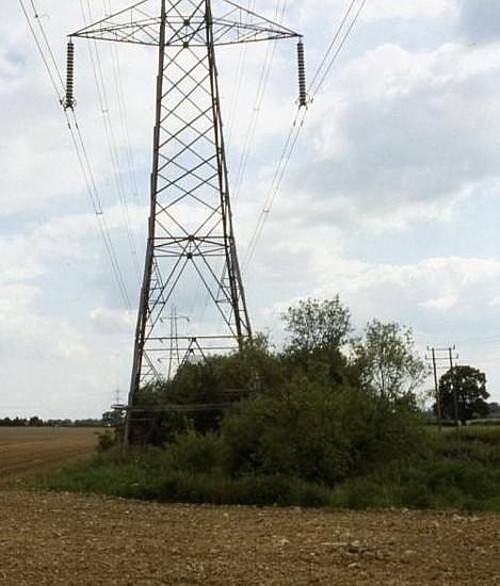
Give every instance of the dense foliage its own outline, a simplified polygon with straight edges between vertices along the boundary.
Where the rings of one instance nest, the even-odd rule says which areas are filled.
[[[469,448],[482,457],[489,450],[449,443],[452,454],[446,454],[424,427],[416,408],[416,390],[425,373],[424,363],[415,352],[411,329],[375,321],[369,323],[362,339],[351,339],[350,311],[336,297],[332,300],[307,300],[290,309],[283,317],[289,338],[280,352],[261,336],[237,353],[186,364],[171,381],[160,381],[141,390],[136,405],[141,408],[141,421],[134,423],[134,450],[125,457],[117,446],[85,466],[80,465],[49,481],[49,487],[105,492],[111,494],[172,501],[260,504],[283,504],[363,506],[362,492],[367,504],[411,504],[421,490],[431,500],[448,481],[441,474],[441,466],[454,478],[469,478],[464,469]],[[499,460],[498,447],[492,447],[479,467]],[[484,491],[494,500],[496,479],[490,476]],[[109,433],[100,441],[103,449],[113,448]]]

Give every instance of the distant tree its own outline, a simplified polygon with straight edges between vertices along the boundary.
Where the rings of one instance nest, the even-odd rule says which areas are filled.
[[[500,416],[500,404],[496,402],[493,402],[489,403],[489,416],[495,418],[499,418]]]
[[[489,407],[486,401],[490,396],[486,389],[486,377],[484,373],[477,369],[467,365],[456,366],[449,370],[440,378],[439,385],[439,390],[441,401],[442,413],[445,418],[450,419],[454,419],[455,413],[454,393],[456,393],[457,409],[458,419],[465,425],[467,421],[477,417],[486,417],[489,411]]]
[[[338,349],[347,342],[351,329],[351,317],[349,309],[342,304],[338,295],[331,299],[322,300],[310,298],[299,301],[297,305],[289,308],[283,316],[286,331],[290,334],[289,349],[311,353],[319,350],[332,349]]]
[[[364,338],[354,342],[354,354],[361,382],[364,387],[373,390],[382,397],[393,400],[406,398],[413,400],[415,391],[424,381],[428,373],[425,363],[417,353],[415,348],[412,330],[395,322],[383,323],[375,319],[366,325]]]
[[[112,409],[114,410],[106,411],[102,416],[102,422],[104,425],[114,427],[122,423],[124,419],[124,416],[122,412]]]
[[[43,421],[37,416],[32,416],[29,420],[29,426],[37,427],[43,425]]]

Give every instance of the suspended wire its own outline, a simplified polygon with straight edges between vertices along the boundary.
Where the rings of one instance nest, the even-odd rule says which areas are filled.
[[[323,58],[311,80],[309,87],[309,92],[311,92],[313,87],[323,68],[327,62],[330,55],[342,31],[345,24],[355,5],[358,0],[352,0],[348,6],[345,12],[340,24],[336,30],[334,34],[333,38],[324,55]]]
[[[244,178],[255,135],[262,106],[275,54],[277,41],[268,42],[268,45],[257,88],[256,97],[252,117],[250,118],[245,137],[243,149],[240,158],[239,165],[236,177],[235,187],[233,191],[233,203],[239,193]],[[283,0],[283,4],[281,7],[281,0],[278,0],[275,8],[274,19],[278,24],[282,22],[284,18],[286,10],[286,0]]]
[[[367,0],[362,0],[362,1],[350,24],[341,40],[339,45],[325,70],[315,88],[311,89],[312,99],[317,95],[334,65],[341,51],[344,46],[346,41],[353,29],[359,19],[360,15],[364,8]]]
[[[34,0],[30,0],[31,5],[33,10],[34,16],[48,52],[51,61],[54,67],[57,76],[61,85],[62,90],[64,95],[65,83],[63,79],[62,75],[60,71],[53,51],[47,37],[45,30],[41,21],[41,16],[37,10],[35,5]]]
[[[125,284],[111,236],[104,215],[101,202],[83,138],[74,112],[70,115],[65,111],[66,122],[83,176],[90,201],[97,219],[99,231],[103,240],[117,286],[126,307],[130,310],[131,306],[130,299]],[[36,31],[32,24],[30,17],[23,0],[19,0],[22,11],[25,17],[32,36],[59,102],[62,103],[65,91],[64,82],[59,68],[34,2],[34,0],[30,0],[40,31],[50,57],[51,65]],[[58,87],[57,79],[62,86]]]
[[[270,213],[275,200],[279,193],[280,188],[299,137],[303,127],[307,111],[303,109],[298,110],[291,128],[284,145],[280,159],[272,179],[270,188],[263,207],[258,218],[256,226],[246,250],[242,265],[242,271],[246,272],[254,256],[258,242],[260,238],[265,224]]]
[[[118,100],[119,112],[123,129],[124,136],[124,140],[126,147],[126,159],[129,172],[129,176],[130,190],[134,197],[138,197],[139,193],[139,189],[135,172],[136,168],[135,160],[131,144],[130,131],[128,123],[128,115],[126,103],[124,95],[121,72],[121,68],[116,47],[113,44],[111,49],[114,66],[114,72],[115,86]]]
[[[133,151],[131,144],[130,131],[128,123],[128,118],[127,105],[124,96],[121,68],[118,51],[114,43],[111,46],[111,52],[113,63],[114,78],[120,117],[123,129],[124,139],[126,147],[126,157],[129,173],[130,189],[135,198],[139,196],[139,190],[135,171],[136,167]],[[111,0],[103,0],[104,6],[112,14],[112,9]]]
[[[19,0],[20,5],[25,17],[28,26],[30,30],[36,46],[41,57],[45,68],[47,72],[50,79],[52,85],[58,97],[59,102],[63,99],[65,91],[64,88],[64,82],[62,85],[62,92],[57,83],[56,78],[53,73],[47,58],[33,26],[28,12],[23,1],[24,0]],[[38,24],[41,26],[41,23]]]
[[[94,39],[89,46],[89,55],[91,60],[97,92],[110,159],[113,170],[114,182],[120,204],[123,219],[126,231],[130,254],[136,271],[139,276],[141,271],[137,260],[137,256],[135,239],[130,227],[130,217],[127,199],[120,171],[120,161],[113,124],[110,114],[109,103],[104,78],[102,63],[97,43]],[[92,10],[89,0],[86,1],[88,13],[88,17],[85,11],[83,0],[80,0],[81,11],[84,21],[92,22]]]
[[[268,218],[275,200],[279,194],[284,178],[304,124],[309,109],[299,107],[296,113],[286,140],[267,195],[264,206],[261,211],[255,228],[245,252],[242,268],[243,272],[247,270],[253,258],[265,224]],[[367,0],[362,0],[347,27],[345,27],[353,10],[357,0],[350,0],[348,6],[328,48],[313,77],[309,89],[309,98],[312,103],[321,89],[339,56],[341,51],[359,18]],[[331,55],[337,42],[338,46]]]
[[[105,217],[102,211],[102,206],[95,179],[90,163],[82,134],[75,115],[73,111],[72,115],[78,141],[83,155],[83,161],[82,170],[88,178],[88,190],[91,197],[91,201],[96,203],[94,208],[98,222],[99,228],[105,244],[112,267],[113,272],[122,296],[126,306],[131,310],[131,305],[130,300],[118,260],[116,252]]]
[[[244,77],[245,65],[248,48],[248,44],[244,43],[239,53],[238,64],[236,70],[236,89],[229,117],[226,136],[227,143],[230,144],[231,142],[236,116],[241,90],[242,84]],[[247,0],[247,12],[245,15],[245,25],[248,21],[249,13],[255,11],[256,0]]]

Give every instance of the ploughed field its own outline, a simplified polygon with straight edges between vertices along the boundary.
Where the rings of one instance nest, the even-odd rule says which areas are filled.
[[[55,468],[73,459],[89,455],[94,451],[97,443],[96,429],[90,428],[41,427],[0,427],[0,486],[4,486],[38,472],[43,472]]]
[[[13,585],[214,585],[383,585],[500,585],[500,516],[491,514],[464,515],[405,511],[363,512],[267,508],[164,505],[88,495],[0,491],[0,584]]]
[[[411,511],[346,511],[182,505],[166,505],[87,495],[27,491],[5,482],[53,467],[89,453],[95,444],[94,430],[42,429],[0,430],[0,474],[5,484],[0,489],[0,585],[207,585],[377,585],[500,585],[500,514],[464,514]]]

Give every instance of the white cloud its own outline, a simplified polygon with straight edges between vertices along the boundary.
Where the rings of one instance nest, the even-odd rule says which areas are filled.
[[[390,0],[374,0],[368,2],[365,11],[365,18],[372,20],[401,19],[403,20],[426,19],[434,19],[446,16],[453,16],[456,12],[456,6],[454,0],[419,0],[416,2],[413,0],[402,0],[398,1]]]
[[[446,45],[427,52],[413,52],[394,45],[382,45],[353,60],[343,69],[335,86],[317,99],[302,140],[302,149],[311,144],[315,150],[306,149],[290,174],[288,190],[292,195],[288,213],[296,215],[299,207],[304,222],[334,222],[338,225],[360,224],[375,231],[401,229],[413,221],[450,219],[463,202],[480,191],[486,182],[500,184],[497,161],[498,149],[500,92],[500,56],[491,46],[471,52],[458,45]]]
[[[123,310],[112,309],[104,307],[94,308],[90,313],[90,317],[95,325],[98,332],[105,334],[113,334],[117,332],[130,332],[135,322],[135,316],[134,312]]]
[[[440,297],[428,300],[419,304],[421,307],[432,310],[441,311],[445,311],[451,309],[457,305],[457,297],[451,294]]]

